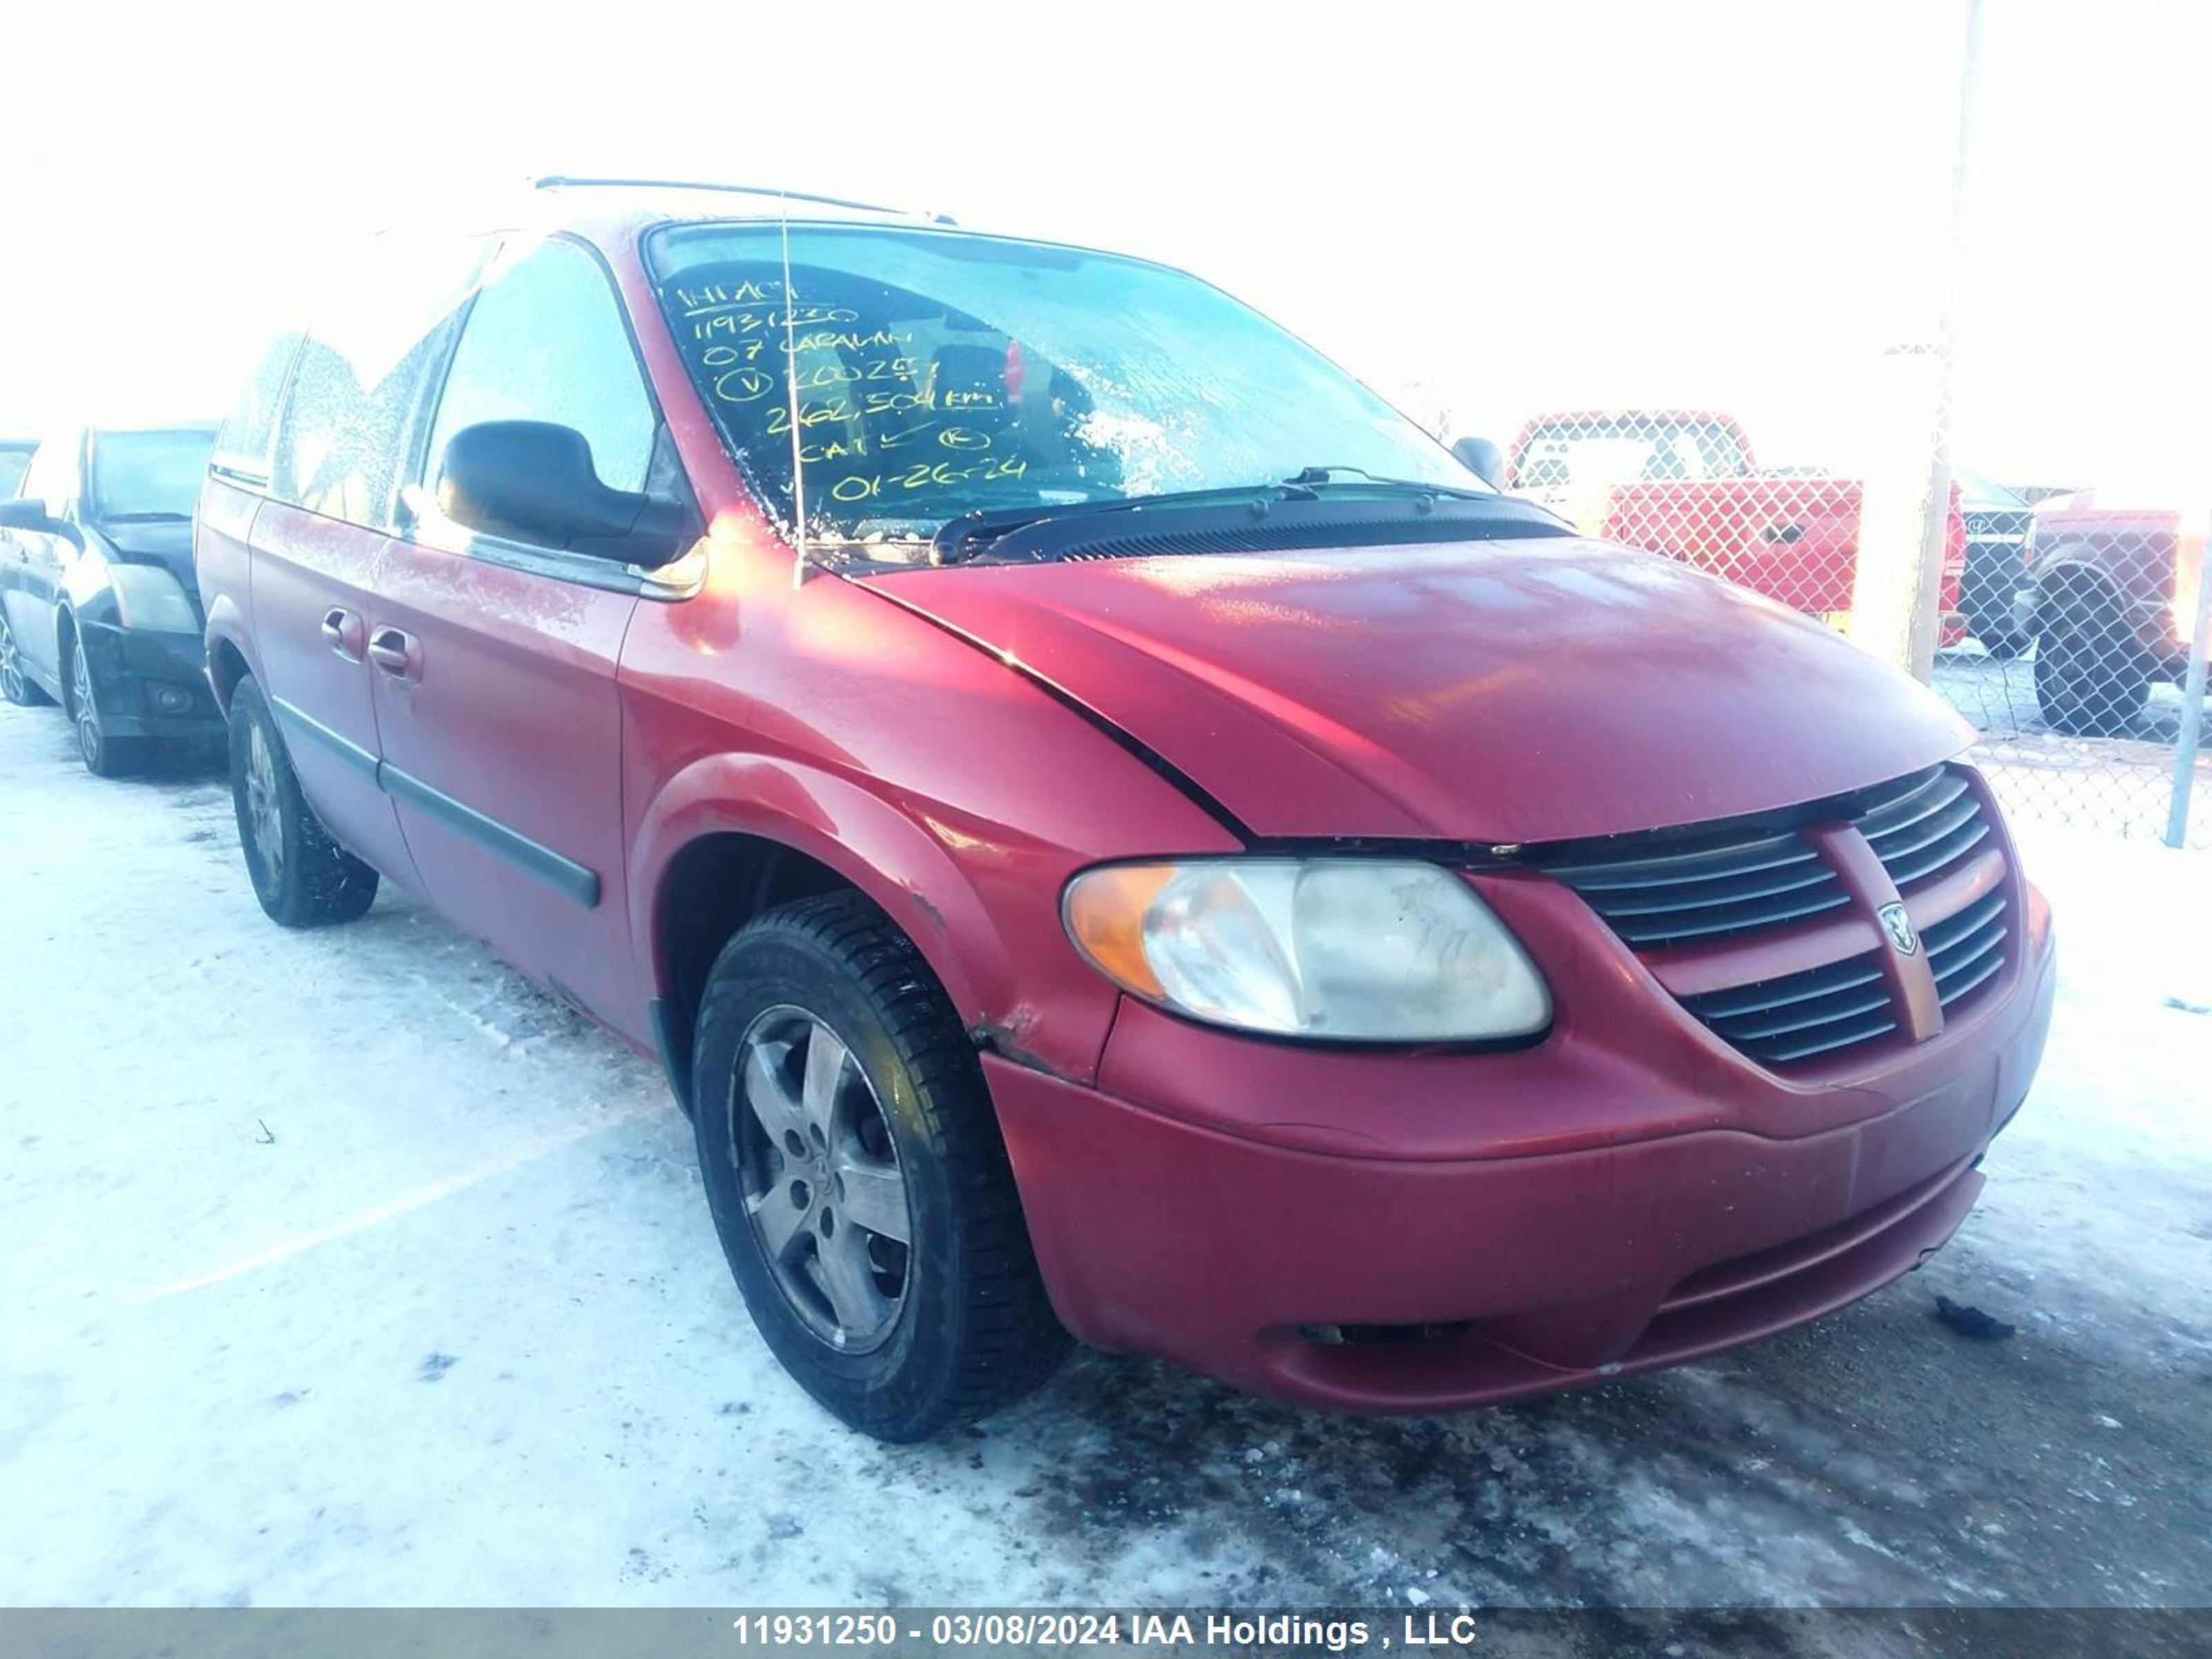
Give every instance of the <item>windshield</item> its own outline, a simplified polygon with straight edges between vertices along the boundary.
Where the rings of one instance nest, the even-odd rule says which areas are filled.
[[[1529,434],[1516,462],[1514,482],[1521,489],[1539,489],[1657,480],[1691,480],[1743,476],[1747,466],[1736,435],[1725,425],[1703,422],[1602,417],[1547,422]]]
[[[206,470],[214,435],[212,430],[181,430],[101,432],[94,435],[92,460],[92,517],[100,520],[156,517],[191,518]]]
[[[28,467],[32,453],[27,450],[0,448],[0,494],[11,498],[16,495],[21,480]]]
[[[1977,471],[1964,468],[1954,468],[1954,476],[1966,505],[1985,510],[2022,512],[2029,510],[2028,501],[2015,491]]]
[[[808,535],[824,541],[927,537],[949,520],[973,511],[1018,512],[1169,492],[1277,483],[1311,465],[1340,466],[1456,489],[1481,487],[1444,450],[1358,383],[1265,319],[1191,276],[1129,258],[959,233],[793,226],[788,232],[791,290],[786,303],[783,233],[773,224],[678,228],[658,237],[653,257],[659,295],[696,384],[752,484],[787,527],[795,521],[793,410]]]

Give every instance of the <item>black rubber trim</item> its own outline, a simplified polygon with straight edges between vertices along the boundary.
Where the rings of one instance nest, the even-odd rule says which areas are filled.
[[[288,724],[397,800],[403,801],[587,908],[597,908],[602,892],[598,872],[536,842],[378,757],[281,698],[270,701]]]
[[[320,723],[286,700],[271,696],[267,701],[288,724],[354,770],[380,787],[378,775],[380,763],[374,754]]]
[[[957,519],[939,532],[939,563],[1010,563],[1310,550],[1332,551],[1348,548],[1573,537],[1575,530],[1536,504],[1508,496],[1401,495],[1361,496],[1352,490],[1314,500],[1273,498],[1264,486],[1249,498],[1227,502],[1206,501],[1102,503],[1059,514],[1028,515],[995,534]],[[968,542],[990,537],[975,553],[963,552]]]
[[[376,772],[380,787],[394,799],[414,806],[438,822],[588,908],[596,908],[601,896],[599,874],[383,761]]]

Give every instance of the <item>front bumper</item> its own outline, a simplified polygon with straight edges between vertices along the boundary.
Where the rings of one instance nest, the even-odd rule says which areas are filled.
[[[80,619],[78,626],[103,729],[112,737],[128,738],[185,739],[221,737],[225,726],[205,674],[205,647],[199,634],[149,632]]]
[[[1560,1015],[1549,1038],[1530,1049],[1492,1054],[1375,1054],[1257,1042],[1204,1030],[1132,1002],[1120,1014],[1094,1089],[987,1056],[985,1063],[1047,1286],[1065,1323],[1093,1346],[1157,1354],[1255,1391],[1352,1409],[1420,1411],[1494,1401],[1678,1362],[1796,1326],[1863,1296],[1917,1265],[1957,1228],[1982,1185],[1975,1164],[2028,1090],[2048,1029],[2056,980],[2048,907],[2022,883],[2022,949],[1996,991],[1936,1037],[1808,1084],[1766,1073],[1702,1031],[1622,951],[1606,948],[1564,891],[1531,882],[1485,893],[1551,970]]]

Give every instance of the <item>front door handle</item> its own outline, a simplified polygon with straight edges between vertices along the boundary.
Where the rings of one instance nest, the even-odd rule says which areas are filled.
[[[421,650],[416,636],[398,629],[387,626],[376,629],[369,636],[366,653],[368,660],[392,677],[410,684],[421,678]]]
[[[366,624],[359,615],[340,607],[334,607],[327,611],[322,621],[320,630],[324,638],[341,657],[356,663],[362,660],[366,642]]]

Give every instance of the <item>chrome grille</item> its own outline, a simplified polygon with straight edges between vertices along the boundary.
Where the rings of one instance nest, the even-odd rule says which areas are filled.
[[[1893,791],[1853,820],[1901,892],[1942,877],[1986,841],[1991,830],[1963,771],[1939,766],[1892,786]]]
[[[1568,856],[1541,863],[1547,874],[1571,887],[1629,945],[1643,947],[1743,933],[1841,908],[1849,899],[1833,872],[1795,831],[1751,830],[1731,836],[1657,834],[1617,838],[1632,854],[1624,857]]]
[[[1994,978],[2006,964],[2008,939],[2008,905],[2002,892],[1991,892],[1944,921],[1929,925],[1922,936],[1922,944],[1937,985],[1938,995],[1947,1012]]]
[[[1534,849],[1529,861],[1575,891],[1632,949],[1663,957],[1671,948],[1754,946],[1805,921],[1849,910],[1851,890],[1802,832],[1806,826],[1848,823],[1858,830],[1898,890],[1911,899],[1984,858],[1996,848],[1995,828],[1966,769],[1944,764],[1829,801],[1730,825],[1701,825]],[[1784,975],[1681,995],[1683,1007],[1733,1048],[1761,1064],[1783,1067],[1878,1042],[1901,1030],[1905,1020],[1882,965],[1887,947]],[[2008,960],[2009,918],[2002,888],[1923,928],[1920,945],[1947,1012],[1994,981]],[[1703,982],[1712,983],[1712,963],[1701,953]]]
[[[1870,953],[1758,983],[1682,998],[1683,1006],[1718,1036],[1751,1058],[1768,1066],[1786,1064],[1872,1041],[1898,1030],[1898,1020],[1876,955]]]
[[[1970,511],[1964,514],[1966,534],[1970,542],[1986,541],[2015,544],[2024,542],[2033,528],[2033,511]]]

